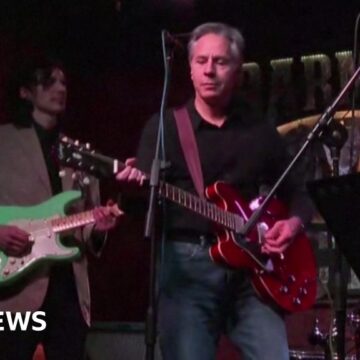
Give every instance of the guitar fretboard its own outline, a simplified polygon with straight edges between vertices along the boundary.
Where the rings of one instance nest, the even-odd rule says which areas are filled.
[[[243,225],[243,219],[239,215],[231,213],[227,211],[222,209],[215,205],[199,197],[181,189],[167,183],[161,183],[159,190],[160,195],[182,206],[223,226],[233,231],[237,232]]]
[[[77,214],[56,218],[51,220],[51,224],[52,228],[55,233],[73,229],[79,227],[95,222],[95,220],[92,210],[86,211]]]

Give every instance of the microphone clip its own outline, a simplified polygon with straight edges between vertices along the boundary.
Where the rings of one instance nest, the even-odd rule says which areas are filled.
[[[164,34],[165,44],[168,48],[175,49],[181,49],[179,50],[185,51],[185,47],[183,43],[176,37],[177,36],[172,34],[168,31],[166,30],[163,30]]]

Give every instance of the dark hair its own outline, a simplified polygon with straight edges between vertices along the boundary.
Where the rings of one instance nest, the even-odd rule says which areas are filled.
[[[65,72],[63,64],[60,61],[44,57],[39,58],[33,58],[25,60],[14,72],[9,81],[7,89],[7,99],[10,121],[18,126],[31,126],[31,119],[30,115],[34,105],[27,100],[21,98],[19,92],[22,87],[30,89],[34,86],[41,84],[42,85],[46,85],[49,80],[54,69],[60,69]]]

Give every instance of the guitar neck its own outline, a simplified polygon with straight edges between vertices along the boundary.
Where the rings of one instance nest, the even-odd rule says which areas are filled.
[[[206,218],[227,228],[236,232],[243,224],[242,218],[236,214],[231,213],[222,209],[211,203],[195,195],[170,184],[165,182],[160,182],[159,190],[159,194],[163,197]],[[102,174],[106,173],[112,176],[122,169],[125,165],[119,161],[100,154],[92,155],[95,156],[95,162],[101,163]]]
[[[72,215],[56,218],[51,220],[50,223],[54,232],[59,233],[64,231],[73,229],[87,225],[95,222],[94,213],[93,215],[93,210],[90,210]]]
[[[239,229],[242,224],[241,218],[237,215],[224,210],[213,204],[195,195],[170,184],[163,182],[160,184],[159,191],[160,195],[171,201],[200,215],[206,218],[231,230],[236,231]]]

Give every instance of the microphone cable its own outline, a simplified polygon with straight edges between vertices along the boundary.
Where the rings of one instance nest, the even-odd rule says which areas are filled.
[[[350,144],[349,153],[350,151],[349,158],[349,173],[357,171],[353,163],[354,159],[354,152],[355,132],[356,122],[355,118],[356,96],[358,92],[358,87],[356,81],[352,93],[352,97],[351,110],[352,116],[350,124]],[[357,16],[355,23],[354,33],[353,56],[353,66],[355,72],[359,64],[358,57],[358,38],[359,30],[360,16],[360,12]],[[359,154],[357,154],[358,159],[357,157],[356,161],[360,160],[359,159]]]

